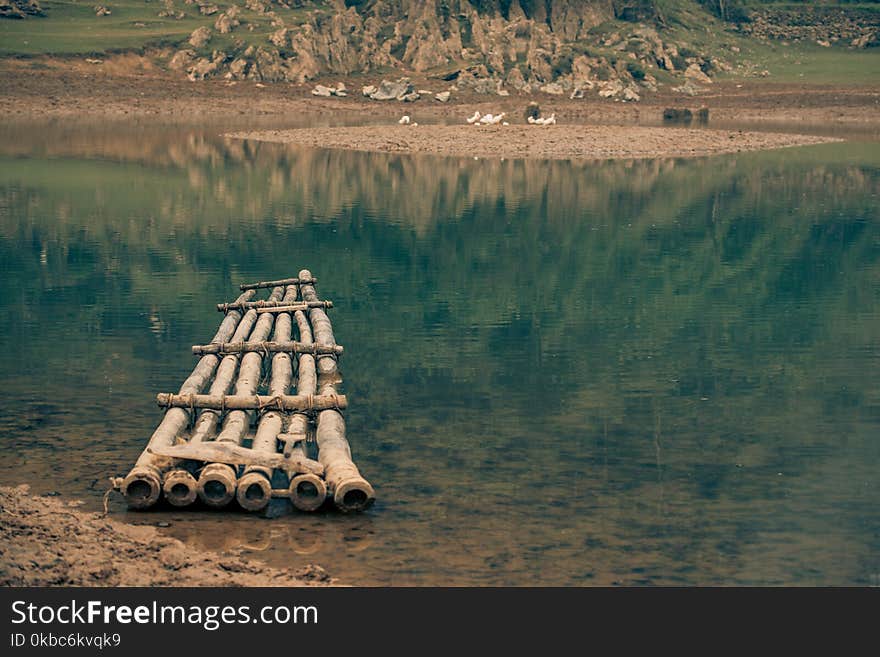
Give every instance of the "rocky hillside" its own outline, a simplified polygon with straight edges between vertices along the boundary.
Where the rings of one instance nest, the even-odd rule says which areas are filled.
[[[233,5],[222,11],[211,1],[198,5],[201,13],[217,14],[213,26],[197,28],[186,45],[173,56],[168,65],[195,80],[219,75],[231,79],[304,82],[324,76],[405,71],[441,78],[457,89],[485,93],[536,92],[580,96],[590,91],[625,100],[638,100],[640,93],[656,88],[656,72],[678,74],[694,83],[707,82],[714,72],[728,68],[724,60],[682,48],[663,33],[665,20],[654,2],[642,0],[515,0],[509,1],[427,0],[369,0],[365,2],[291,3],[286,0],[248,0],[244,6]],[[231,48],[219,45],[219,35],[246,33],[256,15],[271,18],[272,31],[263,45],[233,39]],[[176,11],[171,0],[166,0],[167,12]]]
[[[417,0],[193,0],[104,0],[105,4],[85,7],[76,3],[52,3],[41,20],[66,20],[61,11],[75,12],[97,32],[102,26],[153,33],[163,45],[175,44],[162,63],[195,81],[208,78],[303,83],[321,78],[369,77],[364,83],[403,74],[442,81],[445,90],[495,94],[540,92],[577,98],[590,93],[631,102],[663,83],[693,95],[718,72],[729,70],[740,49],[733,42],[744,37],[805,39],[855,48],[876,45],[875,11],[867,11],[865,19],[847,9],[839,20],[797,9],[792,15],[763,11],[752,18],[742,12],[742,3],[711,0]],[[21,16],[40,10],[35,0],[0,0],[0,9]],[[404,81],[402,96],[415,100],[420,95]],[[336,87],[321,87],[322,94],[335,93]]]

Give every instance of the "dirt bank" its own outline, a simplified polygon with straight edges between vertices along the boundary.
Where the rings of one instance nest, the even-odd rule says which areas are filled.
[[[754,132],[668,128],[565,125],[541,126],[521,125],[500,126],[401,126],[395,125],[339,128],[318,128],[230,133],[231,137],[318,147],[368,151],[459,156],[558,159],[582,160],[587,159],[622,159],[664,157],[690,157],[822,143],[833,139],[813,136]]]
[[[217,553],[191,550],[178,540],[161,536],[155,528],[123,524],[111,518],[78,510],[75,504],[53,497],[31,495],[26,486],[0,488],[0,586],[292,586],[327,585],[335,583],[320,567],[311,566],[292,572],[270,568],[253,561],[244,561],[234,552]]]
[[[343,125],[350,116],[397,118],[405,111],[421,122],[460,123],[477,108],[484,113],[504,111],[519,117],[528,101],[537,100],[545,114],[555,112],[562,123],[604,123],[659,122],[664,107],[710,107],[710,121],[739,121],[832,126],[880,125],[880,90],[874,87],[797,84],[749,80],[723,81],[707,86],[699,97],[688,97],[663,86],[657,94],[646,93],[640,103],[620,103],[594,95],[578,100],[544,94],[502,97],[457,91],[446,105],[430,99],[412,103],[369,101],[356,92],[362,84],[376,83],[382,76],[345,79],[353,93],[346,98],[315,98],[310,93],[315,84],[301,85],[227,81],[215,79],[194,83],[158,68],[151,58],[130,54],[101,59],[97,64],[77,58],[0,59],[0,111],[7,120],[84,119],[92,118],[111,119],[151,118],[177,122],[224,121],[248,122],[261,117],[280,123],[301,120],[304,114],[331,125]],[[417,87],[439,88],[436,80],[413,79]],[[335,84],[337,78],[325,82]]]

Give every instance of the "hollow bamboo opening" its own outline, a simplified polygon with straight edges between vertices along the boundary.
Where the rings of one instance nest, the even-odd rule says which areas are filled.
[[[166,474],[163,484],[163,490],[165,497],[171,505],[179,507],[187,506],[193,503],[197,498],[197,491],[198,485],[196,480],[187,470],[172,470]]]
[[[314,511],[321,507],[327,498],[327,489],[326,484],[323,479],[313,474],[301,474],[291,479],[289,487],[289,498],[294,507],[300,510],[309,512]]]
[[[237,500],[240,506],[247,511],[254,512],[264,509],[269,503],[271,499],[272,491],[270,482],[264,474],[260,472],[249,472],[242,476],[238,483],[236,495]]]
[[[229,504],[236,495],[236,474],[233,468],[224,464],[214,463],[206,466],[198,479],[197,490],[198,497],[207,505],[214,508],[220,508]]]
[[[134,467],[122,482],[121,490],[129,507],[133,509],[145,509],[154,505],[159,499],[161,492],[161,483],[159,471],[155,468],[143,465]]]

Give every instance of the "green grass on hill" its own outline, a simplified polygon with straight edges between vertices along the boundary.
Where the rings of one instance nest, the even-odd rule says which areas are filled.
[[[175,45],[183,41],[197,28],[204,25],[212,27],[219,15],[204,16],[199,13],[198,6],[185,4],[182,0],[175,1],[175,9],[187,15],[181,20],[157,17],[166,7],[158,0],[42,0],[41,4],[47,17],[0,21],[0,56],[67,55],[89,55],[125,50],[140,51],[149,46]],[[274,30],[268,17],[246,10],[240,16],[256,28],[252,31],[244,24],[228,35],[215,34],[208,49],[229,47],[234,39],[261,45],[267,44],[267,35]],[[94,8],[99,3],[111,9],[111,15],[97,17]],[[302,16],[303,12],[290,11],[284,15],[289,24]],[[230,4],[220,2],[218,6],[224,11]]]

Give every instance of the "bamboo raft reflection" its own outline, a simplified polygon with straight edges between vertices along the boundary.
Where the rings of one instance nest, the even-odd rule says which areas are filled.
[[[334,304],[318,299],[314,278],[308,270],[300,271],[298,277],[241,285],[242,293],[235,301],[216,305],[226,315],[209,345],[194,345],[191,352],[201,358],[177,393],[158,393],[157,403],[167,410],[128,476],[113,481],[131,509],[149,509],[164,497],[171,506],[187,507],[199,499],[210,508],[223,508],[235,500],[242,509],[252,512],[265,510],[273,498],[286,498],[300,511],[316,511],[328,501],[343,512],[363,511],[375,501],[375,491],[353,462],[343,413],[348,404],[346,396],[338,393],[338,360],[344,349],[337,345],[327,311]],[[267,300],[253,301],[258,289],[271,289]]]

